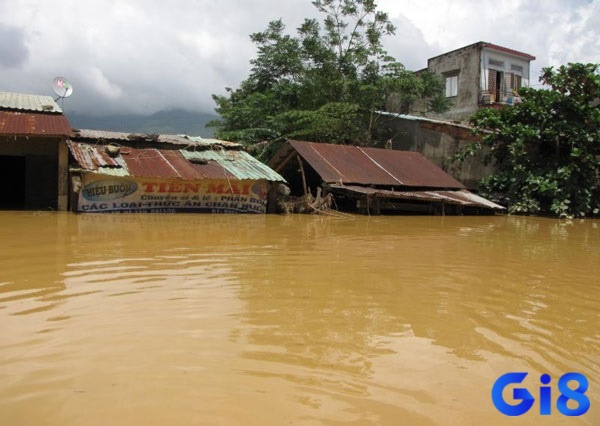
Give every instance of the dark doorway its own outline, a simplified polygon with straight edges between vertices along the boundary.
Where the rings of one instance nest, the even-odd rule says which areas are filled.
[[[2,182],[4,190],[0,196],[0,209],[9,210],[21,210],[25,208],[26,168],[26,157],[22,156],[4,156],[0,155],[0,182]]]
[[[496,85],[495,89],[496,97],[495,101],[498,102],[503,102],[503,101],[505,94],[505,88],[504,73],[497,70],[496,75]]]

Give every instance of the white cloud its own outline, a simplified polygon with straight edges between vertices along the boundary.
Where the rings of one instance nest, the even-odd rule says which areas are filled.
[[[52,77],[63,74],[73,82],[74,92],[67,108],[85,113],[132,112],[151,113],[162,109],[177,108],[211,111],[214,107],[210,94],[224,92],[225,86],[236,87],[248,74],[255,47],[249,40],[249,34],[265,29],[269,21],[281,18],[292,33],[305,17],[315,17],[316,11],[309,0],[254,0],[178,0],[168,3],[155,0],[62,0],[51,2],[40,0],[24,0],[15,2],[0,2],[0,29],[8,28],[16,43],[0,42],[2,78],[0,90],[50,94]],[[398,29],[396,37],[384,40],[387,50],[410,69],[425,68],[428,58],[482,40],[530,53],[537,57],[533,69],[538,72],[543,66],[558,65],[571,61],[597,62],[600,57],[600,0],[478,0],[379,0],[380,9],[388,12]]]
[[[394,18],[403,16],[420,30],[427,45],[436,49],[435,55],[480,41],[485,41],[519,50],[537,56],[532,68],[538,72],[545,66],[555,66],[571,62],[598,62],[600,57],[600,0],[504,0],[500,3],[496,0],[409,0],[402,1],[384,0],[379,2],[380,6]],[[533,75],[531,79],[536,80],[538,75]],[[423,58],[423,67],[427,58]]]
[[[89,71],[88,75],[90,83],[94,89],[108,100],[111,101],[119,100],[123,92],[120,86],[114,83],[110,82],[100,69],[96,67],[92,67]]]

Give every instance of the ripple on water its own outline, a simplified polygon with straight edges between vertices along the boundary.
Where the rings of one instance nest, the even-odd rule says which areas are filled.
[[[98,424],[395,424],[501,424],[489,400],[489,384],[507,371],[547,372],[554,377],[572,369],[585,373],[594,387],[600,386],[600,336],[596,330],[600,313],[600,249],[600,228],[582,224],[567,226],[533,218],[361,218],[346,221],[312,217],[222,217],[191,215],[137,215],[130,217],[68,215],[5,219],[0,226],[14,228],[0,261],[3,276],[0,285],[0,417],[12,424]],[[581,424],[593,424],[595,414],[581,420]],[[592,393],[592,407],[600,402]]]

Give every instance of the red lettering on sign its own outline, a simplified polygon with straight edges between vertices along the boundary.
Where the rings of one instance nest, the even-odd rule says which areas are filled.
[[[208,185],[208,189],[207,193],[210,194],[222,194],[225,192],[223,183],[216,185],[218,184],[209,183]]]
[[[201,183],[193,183],[185,182],[181,183],[177,182],[143,182],[141,185],[146,193],[200,193],[202,188]],[[229,185],[222,183],[208,183],[207,194],[226,194],[247,195],[251,195],[251,184],[241,184],[234,182],[230,182]]]
[[[145,182],[141,184],[144,188],[144,190],[146,193],[150,193],[154,192],[154,187],[158,184],[149,182]]]
[[[192,192],[194,193],[198,193],[200,189],[200,185],[196,183],[185,183],[183,192],[186,193]]]

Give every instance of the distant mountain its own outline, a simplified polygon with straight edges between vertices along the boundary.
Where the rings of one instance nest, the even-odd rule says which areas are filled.
[[[71,113],[66,115],[73,128],[138,133],[161,134],[184,134],[192,136],[213,137],[213,130],[205,127],[209,121],[219,118],[214,114],[193,112],[184,110],[170,110],[168,111],[161,111],[149,116],[126,114],[103,116],[96,117]]]

